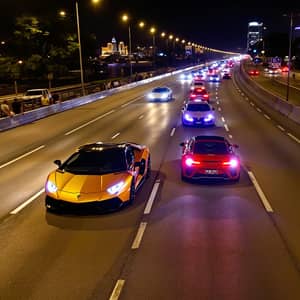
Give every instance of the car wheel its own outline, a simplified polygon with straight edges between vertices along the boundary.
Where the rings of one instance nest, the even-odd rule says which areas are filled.
[[[133,179],[131,184],[129,198],[129,203],[130,205],[134,202],[135,198],[135,180]]]
[[[182,170],[181,173],[181,180],[185,182],[189,181],[187,180],[189,179],[185,176],[184,175]]]

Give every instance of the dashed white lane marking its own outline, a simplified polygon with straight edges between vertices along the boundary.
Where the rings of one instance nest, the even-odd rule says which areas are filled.
[[[120,132],[117,133],[111,137],[111,139],[115,139],[116,137],[120,135]]]
[[[44,192],[44,188],[31,197],[26,201],[9,213],[12,214],[16,214],[29,204],[42,194]]]
[[[151,193],[146,206],[144,212],[144,214],[149,214],[151,211],[152,206],[158,190],[160,183],[160,182],[161,181],[157,180],[154,185]]]
[[[125,280],[121,279],[119,279],[116,284],[112,293],[109,299],[110,300],[118,300],[122,290],[125,283]]]
[[[249,103],[251,104],[249,105],[254,106],[254,103],[252,102]]]
[[[142,115],[138,117],[139,120],[143,118],[145,116],[143,115]]]
[[[261,109],[257,107],[256,109],[258,112],[262,112],[262,110]]]
[[[218,107],[218,111],[221,111],[222,110],[221,107]]]
[[[112,110],[108,112],[88,122],[70,131],[66,133],[65,134],[65,135],[69,135],[77,131],[78,130],[83,128],[105,117],[110,114],[111,114],[116,111],[114,110]]]
[[[278,125],[277,124],[277,129],[278,127],[281,131],[285,131],[285,130],[282,126]]]
[[[244,99],[248,101],[250,99],[248,97],[244,97],[246,98]]]
[[[0,165],[0,169],[5,167],[27,156],[28,156],[33,153],[44,148],[45,146],[46,145],[41,145],[43,146],[40,146],[20,156],[4,164]]]
[[[271,120],[271,119],[268,115],[264,114],[264,117],[269,120]]]
[[[140,96],[138,97],[133,100],[121,105],[122,109],[123,108],[133,103],[142,98],[144,97]]]
[[[227,132],[229,132],[229,128],[228,128],[227,124],[224,124],[224,127]]]
[[[290,133],[287,133],[288,136],[292,138],[292,139],[298,143],[300,143],[300,140],[296,137]]]
[[[170,134],[170,136],[173,136],[175,132],[176,128],[173,128]]]
[[[257,181],[254,175],[251,171],[248,171],[248,174],[262,202],[267,212],[273,212],[273,210],[270,204],[262,190]]]
[[[225,118],[223,117],[221,118],[224,123],[225,123]]]
[[[229,134],[229,138],[232,139],[233,137],[233,136]]]
[[[220,102],[219,101],[216,102],[219,106]]]
[[[146,228],[147,224],[146,222],[141,222],[136,236],[133,242],[131,249],[138,249],[140,245],[142,238]]]

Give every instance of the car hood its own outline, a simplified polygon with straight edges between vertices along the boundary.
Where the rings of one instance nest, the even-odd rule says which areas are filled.
[[[71,193],[98,193],[106,190],[110,187],[122,181],[126,182],[126,180],[130,179],[131,175],[127,172],[123,172],[113,173],[101,175],[76,175],[67,172],[63,173],[59,171],[56,171],[53,178],[59,191]]]
[[[185,111],[184,114],[187,114],[192,117],[196,118],[200,118],[208,116],[210,114],[214,116],[214,113],[211,111],[204,111],[206,112],[200,111]]]

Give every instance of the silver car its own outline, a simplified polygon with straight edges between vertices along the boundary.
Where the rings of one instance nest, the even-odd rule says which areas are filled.
[[[160,87],[157,87],[152,90],[148,95],[148,100],[153,101],[171,101],[173,98],[173,94],[172,90],[168,87],[164,86]]]
[[[182,125],[184,126],[188,125],[193,126],[214,126],[215,124],[215,115],[214,108],[209,104],[205,101],[197,102],[192,101],[188,101],[184,106],[182,109]]]

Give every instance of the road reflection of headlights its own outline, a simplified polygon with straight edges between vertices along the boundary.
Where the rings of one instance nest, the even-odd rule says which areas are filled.
[[[51,193],[55,193],[57,190],[58,189],[56,185],[52,181],[48,180],[46,186],[46,190]]]
[[[108,193],[112,194],[116,194],[119,193],[124,186],[124,182],[122,181],[120,182],[119,182],[116,184],[112,186],[107,189]]]

